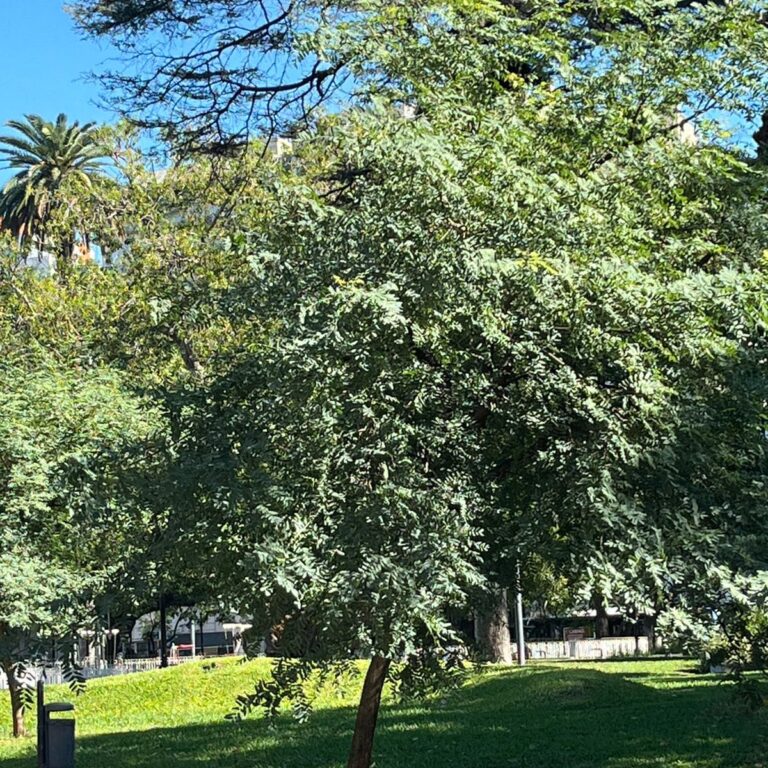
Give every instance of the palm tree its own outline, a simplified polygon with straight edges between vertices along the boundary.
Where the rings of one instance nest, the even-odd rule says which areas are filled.
[[[26,115],[24,121],[11,120],[6,125],[16,131],[16,135],[0,136],[0,158],[6,168],[19,169],[0,192],[0,225],[14,234],[21,243],[30,243],[42,250],[44,246],[51,247],[49,227],[52,215],[61,202],[62,189],[65,183],[78,182],[86,188],[90,187],[94,178],[102,173],[102,161],[109,153],[99,140],[98,130],[93,122],[81,125],[76,121],[69,124],[66,114],[61,113],[53,124],[37,115]],[[72,258],[73,238],[59,245],[57,256],[63,259],[61,266]]]

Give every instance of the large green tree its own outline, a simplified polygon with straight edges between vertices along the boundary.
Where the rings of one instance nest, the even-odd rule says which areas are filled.
[[[291,178],[278,185],[273,203],[279,212],[268,229],[236,242],[235,252],[254,272],[223,305],[254,326],[253,341],[213,357],[209,381],[179,412],[172,488],[187,500],[181,534],[215,541],[202,562],[264,633],[279,624],[284,653],[319,659],[350,655],[371,656],[349,765],[368,765],[383,673],[390,660],[412,657],[451,636],[444,618],[449,607],[464,605],[481,578],[503,583],[521,556],[559,556],[591,586],[644,610],[658,582],[680,589],[728,555],[723,546],[704,547],[710,530],[721,543],[743,530],[760,534],[764,498],[755,490],[735,517],[713,497],[698,499],[708,530],[689,500],[696,479],[683,465],[695,458],[702,469],[716,462],[719,445],[702,443],[700,457],[682,447],[684,435],[707,437],[705,426],[685,416],[711,417],[693,401],[705,398],[730,416],[734,439],[728,445],[746,462],[762,453],[761,400],[745,389],[723,394],[721,375],[755,376],[761,356],[762,235],[736,242],[728,220],[712,232],[703,225],[723,202],[708,183],[729,178],[735,159],[718,148],[694,148],[667,137],[628,151],[623,163],[578,177],[545,144],[551,129],[535,104],[519,123],[521,105],[510,98],[495,113],[445,105],[426,119],[409,122],[387,107],[333,119],[316,144],[334,143],[338,168],[362,169],[353,184],[310,186]],[[629,592],[604,562],[611,552],[624,552],[632,541],[634,561],[659,578],[644,591]],[[661,503],[640,480],[655,467],[672,486]],[[698,551],[687,571],[674,570],[687,546]],[[649,495],[634,505],[626,501],[629,488]],[[612,183],[630,172],[642,188]],[[462,117],[476,126],[474,132],[455,129]]]
[[[481,582],[504,584],[515,562],[531,553],[567,564],[591,588],[642,606],[677,595],[715,563],[752,568],[746,547],[765,539],[762,484],[725,505],[739,477],[764,475],[761,368],[764,352],[762,172],[725,143],[723,115],[745,116],[758,105],[765,77],[766,30],[751,3],[652,3],[631,1],[594,4],[487,3],[347,5],[323,33],[300,37],[294,52],[347,63],[376,91],[360,108],[326,118],[301,135],[292,164],[305,175],[252,171],[269,194],[269,226],[246,212],[265,210],[253,187],[235,203],[244,218],[227,240],[234,263],[248,266],[251,278],[228,286],[217,308],[232,324],[246,327],[220,355],[212,350],[210,372],[176,414],[168,488],[186,504],[179,535],[213,541],[204,566],[264,630],[279,623],[284,651],[322,659],[342,655],[371,657],[349,759],[350,768],[369,766],[383,677],[390,661],[417,656],[449,636],[444,613]],[[237,110],[221,112],[214,100],[251,109],[270,93],[187,57],[152,81],[168,88],[178,73],[194,91],[193,145],[244,130]],[[246,4],[193,4],[200,14],[178,15],[181,5],[79,4],[97,32],[133,32],[152,27],[208,34],[221,14],[246,13]],[[254,27],[242,46],[268,45],[275,29]],[[700,129],[698,142],[681,141],[680,128],[692,122]],[[219,72],[236,91],[206,90]],[[624,590],[633,570],[644,577],[636,594]],[[717,419],[728,419],[727,440],[715,440]],[[729,471],[714,475],[711,468],[726,455]],[[151,93],[124,79],[130,95]],[[240,37],[219,38],[228,51]]]

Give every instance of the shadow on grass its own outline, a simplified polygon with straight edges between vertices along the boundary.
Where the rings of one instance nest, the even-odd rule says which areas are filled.
[[[640,768],[678,766],[682,768],[730,768],[763,765],[768,745],[768,711],[746,716],[733,702],[728,689],[718,685],[656,689],[640,684],[627,677],[594,670],[536,667],[523,671],[491,672],[441,702],[425,706],[390,706],[383,710],[376,745],[376,768],[548,768]],[[77,764],[79,768],[332,768],[343,766],[354,717],[352,708],[318,711],[304,727],[287,720],[271,731],[261,719],[235,724],[225,722],[85,737],[79,739]],[[0,760],[0,768],[32,768],[32,757]]]

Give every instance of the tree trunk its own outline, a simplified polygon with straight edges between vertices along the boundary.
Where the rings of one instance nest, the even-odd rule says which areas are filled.
[[[644,631],[648,639],[649,652],[654,653],[656,649],[656,625],[657,619],[656,615],[646,615],[648,614],[642,616],[642,620]]]
[[[374,656],[370,662],[365,679],[358,708],[354,732],[348,760],[347,768],[370,768],[372,761],[372,755],[375,732],[382,692],[390,662],[389,660],[379,656]]]
[[[12,725],[14,738],[22,737],[26,735],[26,731],[24,719],[24,709],[22,697],[21,685],[16,676],[14,665],[3,663],[2,668],[7,677],[9,690],[12,716]]]
[[[640,643],[641,630],[642,624],[640,620],[636,618],[633,622],[633,632],[635,643],[635,655],[638,656],[641,654]]]
[[[610,632],[609,619],[604,599],[602,595],[598,593],[594,596],[593,601],[596,613],[595,624],[595,635],[597,639],[610,636]]]
[[[159,600],[160,626],[160,665],[162,669],[168,666],[167,632],[167,616],[164,593],[161,593]]]
[[[265,639],[265,654],[268,656],[282,656],[280,646],[281,640],[285,627],[285,619],[280,622],[273,624]]]
[[[479,655],[484,660],[496,663],[512,664],[512,647],[509,622],[509,609],[506,589],[499,588],[494,593],[494,603],[477,610],[475,618],[475,639]]]

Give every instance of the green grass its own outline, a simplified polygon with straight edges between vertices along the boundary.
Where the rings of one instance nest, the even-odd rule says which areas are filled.
[[[376,744],[377,768],[729,768],[768,768],[768,709],[747,715],[732,698],[732,689],[710,676],[691,675],[689,664],[673,661],[630,661],[626,662],[535,665],[524,670],[491,668],[472,676],[465,686],[442,701],[420,706],[384,705]],[[267,670],[265,661],[242,665],[221,661],[211,672],[194,663],[180,668],[90,682],[84,695],[77,699],[78,768],[337,768],[343,766],[353,723],[355,689],[349,689],[340,700],[326,691],[308,725],[295,724],[288,716],[273,731],[258,717],[236,724],[223,721],[237,693],[248,690],[252,681]],[[18,741],[0,738],[0,768],[33,768],[33,739]],[[10,724],[5,697],[0,703],[0,729],[7,734]],[[49,700],[69,697],[62,689],[50,690]]]

